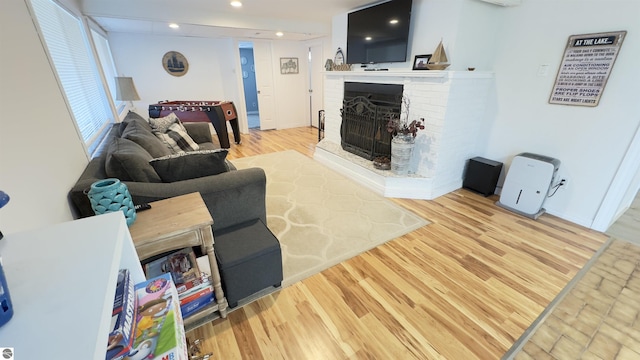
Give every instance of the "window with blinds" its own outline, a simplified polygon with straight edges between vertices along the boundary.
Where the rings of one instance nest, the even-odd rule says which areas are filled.
[[[119,113],[121,112],[125,106],[125,102],[116,99],[116,84],[115,79],[117,75],[116,69],[107,38],[99,32],[91,28],[91,33],[101,66],[103,72],[109,89],[109,93]]]
[[[51,0],[31,0],[32,8],[51,59],[54,65],[61,85],[78,128],[89,154],[93,154],[103,138],[109,130],[109,124],[113,123],[115,117],[112,110],[99,74],[97,65],[93,58],[91,48],[81,19]]]

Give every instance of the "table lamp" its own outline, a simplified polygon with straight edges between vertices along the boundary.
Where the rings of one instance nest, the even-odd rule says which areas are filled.
[[[132,77],[115,77],[116,83],[116,100],[125,101],[129,101],[132,109],[136,109],[134,108],[133,101],[141,100],[138,94],[134,83]]]

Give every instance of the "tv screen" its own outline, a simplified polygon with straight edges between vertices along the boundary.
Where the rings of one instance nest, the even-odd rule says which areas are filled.
[[[347,63],[352,64],[405,62],[407,57],[408,42],[411,16],[412,0],[394,0],[352,12],[348,14],[347,43]]]

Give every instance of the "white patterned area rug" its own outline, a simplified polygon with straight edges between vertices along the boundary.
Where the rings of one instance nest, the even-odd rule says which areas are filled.
[[[308,157],[293,150],[286,151],[230,160],[239,169],[258,167],[264,169],[267,177],[267,225],[280,241],[283,255],[284,287],[292,284],[357,255],[430,223],[389,200],[358,184]]]

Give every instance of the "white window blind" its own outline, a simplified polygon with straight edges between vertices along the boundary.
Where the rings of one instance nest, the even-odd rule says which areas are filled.
[[[125,105],[125,102],[116,100],[116,91],[115,78],[117,75],[115,64],[112,57],[108,39],[100,33],[91,28],[91,33],[105,78],[109,88],[109,93],[118,110]]]
[[[114,116],[110,106],[103,86],[98,75],[96,63],[91,55],[90,48],[84,33],[82,21],[77,17],[50,0],[31,0],[32,6],[47,47],[75,120],[89,153],[93,153],[108,130],[108,125],[114,122]]]

